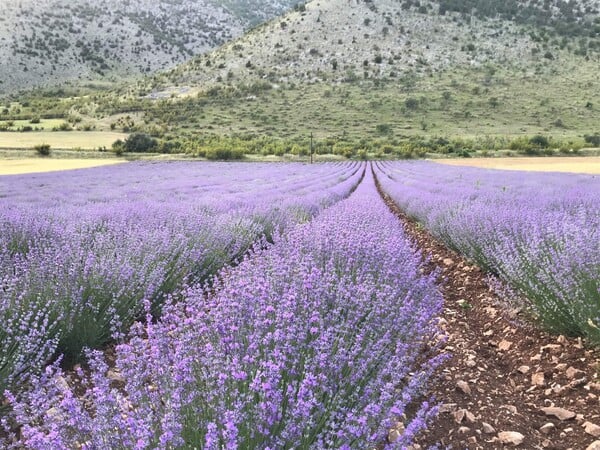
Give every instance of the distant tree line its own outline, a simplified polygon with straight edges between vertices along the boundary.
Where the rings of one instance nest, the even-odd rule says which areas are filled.
[[[486,156],[490,151],[509,150],[515,153],[532,156],[564,154],[578,154],[583,147],[600,147],[600,134],[585,135],[585,140],[561,140],[542,135],[515,137],[489,137],[472,139],[418,136],[407,138],[396,138],[390,134],[389,124],[378,124],[377,130],[381,137],[377,139],[347,139],[332,137],[318,140],[313,143],[314,153],[324,155],[332,155],[356,159],[364,159],[368,156],[381,159],[403,159],[422,158],[429,154],[451,155],[457,157]],[[118,156],[126,152],[145,152],[179,154],[185,154],[215,160],[243,159],[245,155],[308,156],[311,143],[307,138],[282,139],[250,133],[227,136],[208,134],[191,136],[169,135],[156,139],[144,133],[134,133],[124,141],[119,140],[114,143],[112,149]]]

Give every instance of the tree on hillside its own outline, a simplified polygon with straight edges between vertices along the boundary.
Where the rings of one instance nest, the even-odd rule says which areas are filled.
[[[157,148],[158,142],[156,139],[145,133],[134,133],[127,137],[123,143],[124,151],[131,152],[148,152],[153,150]]]

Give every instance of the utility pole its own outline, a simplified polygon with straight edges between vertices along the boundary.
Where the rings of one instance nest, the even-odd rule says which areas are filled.
[[[310,163],[313,164],[313,132],[311,132],[310,139]]]

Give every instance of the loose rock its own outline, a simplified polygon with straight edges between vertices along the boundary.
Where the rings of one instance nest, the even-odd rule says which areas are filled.
[[[583,425],[585,432],[590,435],[597,438],[600,438],[600,426],[590,422],[585,422]]]
[[[107,378],[112,381],[121,383],[125,383],[125,379],[121,373],[116,369],[109,369],[107,373]]]
[[[548,434],[552,432],[555,428],[555,425],[551,422],[549,422],[540,427],[539,431],[544,434]]]
[[[389,431],[388,435],[388,439],[389,443],[395,443],[400,437],[401,436],[399,431],[395,429],[393,429]]]
[[[574,380],[569,383],[568,387],[572,389],[574,389],[582,386],[586,384],[588,378],[584,377],[583,378],[577,379]]]
[[[586,374],[582,371],[578,369],[576,369],[571,366],[566,371],[566,377],[572,380],[574,379],[582,376]]]
[[[464,419],[466,415],[466,410],[462,409],[458,410],[453,413],[452,414],[456,423],[461,424]]]
[[[517,414],[518,412],[517,408],[513,405],[502,405],[501,408],[503,408],[510,412],[512,414]]]
[[[454,412],[457,408],[457,404],[455,403],[449,403],[445,404],[442,404],[439,409],[439,412],[442,413],[449,413]]]
[[[495,434],[496,432],[496,431],[493,426],[486,422],[482,422],[482,431],[486,434]]]
[[[474,414],[467,410],[465,413],[465,416],[468,423],[475,423],[475,418]]]
[[[545,384],[545,376],[543,372],[538,372],[531,375],[531,384],[534,386],[544,386]]]
[[[586,450],[600,450],[600,440],[596,440],[598,441],[595,441],[586,448]]]
[[[541,409],[545,415],[549,416],[553,416],[557,418],[562,421],[573,419],[576,417],[576,413],[559,407],[546,407]]]
[[[552,354],[557,354],[561,352],[562,348],[563,347],[559,344],[549,344],[542,346],[540,349],[541,353],[543,353],[546,351]]]
[[[510,431],[506,431],[498,433],[498,438],[502,444],[507,444],[518,445],[522,443],[524,439],[524,435],[518,432]]]
[[[468,395],[472,394],[471,393],[471,390],[469,384],[466,382],[461,380],[456,383],[458,389],[459,389],[464,393]]]
[[[398,430],[393,429],[389,431],[388,435],[388,439],[389,443],[394,443],[400,438],[400,434]]]

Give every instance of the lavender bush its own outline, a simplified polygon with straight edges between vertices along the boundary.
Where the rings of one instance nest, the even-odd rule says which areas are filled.
[[[452,167],[428,162],[380,163],[377,173],[384,190],[409,214],[427,226],[432,233],[485,268],[500,276],[511,287],[528,300],[531,310],[550,329],[560,333],[585,336],[600,344],[600,179],[594,176],[559,173],[531,173]]]
[[[97,348],[112,339],[119,339],[134,321],[143,316],[143,301],[150,301],[152,314],[158,316],[165,299],[185,284],[206,280],[224,265],[240,257],[262,236],[280,232],[292,224],[307,220],[323,208],[347,196],[357,183],[364,169],[358,164],[292,165],[163,163],[159,164],[137,163],[115,167],[91,169],[61,173],[0,177],[0,319],[3,325],[0,334],[0,392],[24,380],[29,373],[37,371],[56,354],[64,354],[67,360],[78,359],[84,347]]]
[[[107,448],[289,449],[342,448],[406,447],[436,409],[420,399],[426,382],[439,363],[438,357],[429,358],[425,352],[436,332],[435,319],[442,305],[433,277],[420,275],[420,257],[405,238],[402,228],[377,195],[370,172],[352,196],[321,213],[317,218],[275,238],[275,245],[260,245],[239,265],[224,271],[210,288],[191,287],[185,293],[186,301],[167,305],[160,323],[137,324],[129,341],[118,346],[116,367],[110,370],[99,353],[90,354],[91,374],[65,375],[55,366],[47,369],[28,394],[10,398],[23,437],[19,445],[34,449]],[[387,442],[388,431],[400,421],[404,430],[394,443]]]

